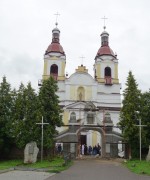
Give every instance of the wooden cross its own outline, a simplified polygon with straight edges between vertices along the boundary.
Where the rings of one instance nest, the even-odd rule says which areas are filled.
[[[42,130],[41,141],[41,162],[43,159],[43,125],[50,124],[48,123],[44,123],[43,120],[43,115],[42,117],[42,122],[41,123],[37,123],[35,124],[41,125]]]
[[[139,127],[139,139],[140,143],[139,141],[140,145],[140,162],[141,160],[141,127],[144,127],[148,125],[141,125],[141,119],[139,119],[139,125],[133,125]]]

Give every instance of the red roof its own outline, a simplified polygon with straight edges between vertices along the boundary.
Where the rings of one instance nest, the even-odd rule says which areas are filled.
[[[97,56],[106,55],[110,55],[115,56],[114,52],[112,50],[109,46],[101,46],[97,53]]]
[[[52,42],[48,47],[45,54],[52,52],[58,52],[62,54],[66,54],[65,53],[62,47],[59,43],[56,43]]]

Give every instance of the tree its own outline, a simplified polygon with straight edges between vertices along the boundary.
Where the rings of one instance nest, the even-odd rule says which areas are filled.
[[[12,94],[10,85],[7,81],[5,76],[4,76],[1,83],[0,84],[0,154],[6,155],[5,154],[9,153],[11,146],[12,139],[10,135],[10,131],[9,124],[11,120],[12,114],[12,108],[11,110],[12,104]]]
[[[124,98],[122,102],[123,106],[121,109],[120,116],[120,120],[119,124],[121,127],[123,135],[125,141],[128,142],[131,148],[131,153],[133,158],[134,157],[138,156],[139,152],[139,128],[134,125],[139,124],[140,108],[140,101],[141,93],[139,89],[138,88],[138,84],[137,84],[131,71],[130,70],[127,78],[126,87],[126,88],[123,92],[123,94]]]
[[[61,116],[62,111],[60,106],[59,105],[59,100],[57,94],[56,96],[57,89],[58,91],[57,83],[51,76],[49,79],[45,80],[43,80],[43,82],[39,92],[39,98],[41,109],[41,116],[43,116],[44,122],[49,123],[49,125],[45,125],[44,128],[44,146],[45,148],[49,148],[53,146],[54,141],[54,137],[57,133],[56,127],[60,127],[63,123],[62,122],[62,114]]]
[[[13,115],[14,113],[13,122],[13,134],[15,138],[16,143],[19,148],[23,147],[28,143],[32,141],[36,141],[39,145],[40,139],[40,126],[39,128],[36,124],[38,116],[38,111],[39,105],[37,96],[34,90],[31,86],[31,82],[30,84],[29,82],[26,88],[21,82],[21,84],[17,93],[17,96],[15,101],[14,110]]]
[[[147,148],[147,150],[150,144],[150,89],[149,92],[142,93],[141,100],[141,120],[142,124],[146,125],[148,126],[144,127],[142,133],[143,137],[142,142],[142,146],[143,148]]]

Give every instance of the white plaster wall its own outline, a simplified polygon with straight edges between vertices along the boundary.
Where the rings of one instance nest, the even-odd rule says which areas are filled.
[[[120,104],[119,108],[120,106],[121,108],[121,103],[120,94],[98,94],[97,99],[98,102],[100,103],[115,104]]]
[[[94,131],[90,130],[87,132],[87,145],[89,148],[90,144],[92,147],[92,132]]]
[[[58,84],[58,92],[63,91],[67,90],[66,89],[64,81],[58,81],[57,86]]]
[[[113,121],[114,126],[118,126],[117,125],[117,124],[119,121],[120,112],[116,111],[117,112],[112,111],[112,113],[110,110],[109,114],[110,113],[112,121]],[[120,133],[122,131],[118,128],[116,128],[114,127],[113,130]]]
[[[119,93],[120,95],[120,91],[121,85],[119,84],[115,84],[108,86],[110,85],[98,84],[98,92],[105,93]]]
[[[91,101],[96,101],[97,99],[97,91],[98,93],[97,85],[93,85],[95,86],[92,86],[92,96]]]
[[[98,131],[97,134],[97,145],[99,142],[100,146],[102,146],[101,139],[101,135]]]

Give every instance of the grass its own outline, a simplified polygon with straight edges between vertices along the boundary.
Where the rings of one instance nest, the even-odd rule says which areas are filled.
[[[22,162],[21,160],[10,160],[8,161],[0,161],[0,170],[8,169],[16,166],[23,163]]]
[[[72,165],[72,162],[70,162],[66,165],[64,165],[64,159],[60,157],[56,157],[58,158],[55,158],[49,161],[49,160],[38,161],[36,163],[30,164],[24,164],[22,160],[18,160],[4,161],[0,161],[0,170],[2,170],[17,166],[24,167],[35,168],[39,169],[44,168],[49,169],[49,172],[53,172],[57,173],[67,169]]]
[[[131,160],[127,161],[126,163],[124,163],[127,168],[128,166],[128,170],[129,169],[133,172],[137,174],[143,174],[150,175],[150,162],[148,162],[144,160],[141,161],[137,160]]]

